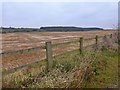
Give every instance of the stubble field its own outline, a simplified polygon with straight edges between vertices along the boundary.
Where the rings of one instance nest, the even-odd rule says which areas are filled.
[[[109,35],[114,33],[117,31],[111,30],[108,30],[104,31],[91,31],[69,32],[27,32],[25,33],[21,32],[17,33],[13,33],[1,34],[0,36],[2,37],[0,41],[2,42],[2,47],[0,51],[0,52],[4,52],[13,51],[24,49],[31,48],[35,47],[44,46],[46,41],[52,41],[52,44],[62,43],[71,41],[75,40],[79,40],[80,37],[83,37],[85,39],[89,38],[93,38],[97,35],[100,36]],[[45,49],[37,49],[39,50],[24,53],[20,54],[22,53],[7,55],[2,57],[2,67],[3,71],[6,70],[21,66],[22,65],[29,64],[40,60],[45,59]],[[74,50],[79,48],[79,42],[75,43],[72,43],[64,45],[58,46],[52,48],[53,54],[53,55],[57,55],[65,53],[65,52]],[[84,41],[84,46],[95,43],[95,41],[94,40],[90,40],[88,41]]]

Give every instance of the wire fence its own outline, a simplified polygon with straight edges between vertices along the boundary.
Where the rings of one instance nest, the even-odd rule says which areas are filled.
[[[64,38],[62,42],[57,43],[56,44],[56,40],[58,42],[59,39],[57,39],[54,41],[49,41],[45,42],[45,45],[38,47],[26,49],[19,50],[7,52],[4,52],[0,54],[2,57],[2,72],[0,72],[4,75],[3,76],[9,75],[7,74],[13,73],[21,69],[22,68],[28,67],[29,66],[33,64],[33,63],[37,63],[41,61],[42,60],[47,59],[47,63],[48,69],[49,71],[52,66],[52,57],[58,55],[62,54],[78,49],[80,50],[80,53],[81,55],[85,47],[94,46],[92,45],[97,45],[98,43],[102,43],[103,37],[109,37],[114,41],[116,41],[117,35],[116,33],[112,34],[103,36],[96,36],[91,38],[87,38],[85,39],[82,37],[74,37],[70,39],[68,38]]]

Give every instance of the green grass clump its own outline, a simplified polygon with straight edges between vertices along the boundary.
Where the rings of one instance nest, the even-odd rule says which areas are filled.
[[[24,71],[22,70],[6,77],[3,80],[3,87],[12,87],[37,88],[67,88],[88,87],[93,88],[100,87],[104,87],[108,85],[108,84],[112,84],[116,83],[117,78],[117,70],[116,72],[118,62],[117,58],[118,56],[117,52],[113,52],[108,49],[103,49],[103,50],[98,52],[88,51],[83,51],[85,52],[81,55],[80,56],[79,50],[77,50],[53,57],[53,68],[49,71],[50,72],[46,71],[45,60],[44,60],[41,62],[33,65],[29,68]]]
[[[118,86],[118,51],[112,51],[108,49],[104,49],[101,54],[98,58],[100,58],[93,62],[92,66],[94,74],[90,80],[88,81],[86,81],[86,86],[84,87],[91,88],[117,88]]]

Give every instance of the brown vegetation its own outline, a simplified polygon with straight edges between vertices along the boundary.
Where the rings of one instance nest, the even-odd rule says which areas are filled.
[[[3,46],[2,51],[4,52],[17,50],[29,48],[33,47],[42,46],[45,44],[45,41],[51,40],[53,44],[54,43],[61,43],[71,41],[75,39],[78,39],[79,41],[79,37],[90,38],[95,37],[95,35],[103,36],[104,35],[110,34],[116,32],[111,30],[109,31],[97,31],[75,32],[40,32],[24,33],[11,33],[3,34],[2,37],[2,44]],[[12,69],[10,68],[18,67],[25,64],[29,64],[33,62],[41,60],[45,58],[45,49],[38,49],[40,50],[29,52],[28,52],[21,54],[16,54],[4,56],[2,59],[3,70]],[[70,44],[58,46],[53,47],[53,55],[57,55],[65,53],[65,52],[74,50],[78,48],[79,48],[79,43],[72,43]],[[87,46],[88,44],[92,44],[96,41],[90,40],[88,41],[84,41],[84,46]]]

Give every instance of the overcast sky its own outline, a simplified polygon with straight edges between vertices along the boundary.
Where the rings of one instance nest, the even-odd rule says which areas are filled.
[[[2,26],[23,27],[33,27],[50,26],[54,26],[58,25],[67,26],[72,26],[87,27],[91,26],[96,27],[110,28],[114,28],[117,26],[118,22],[118,3],[116,2],[94,2],[35,2],[23,2],[25,3],[19,2],[3,2],[2,5]]]

